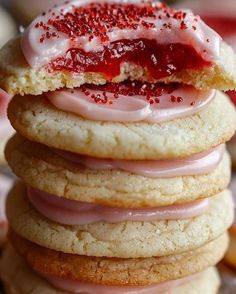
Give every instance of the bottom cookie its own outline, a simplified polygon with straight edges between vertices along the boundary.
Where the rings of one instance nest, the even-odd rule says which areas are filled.
[[[21,257],[17,255],[15,251],[9,246],[5,251],[2,257],[0,267],[0,276],[3,282],[6,294],[63,294],[69,294],[70,292],[56,289],[45,280],[29,269],[27,265]],[[159,293],[166,294],[216,294],[219,288],[220,282],[217,272],[214,268],[210,268],[203,272],[180,281],[171,282],[170,285],[175,285],[175,288],[162,290],[158,289],[153,291],[148,290],[148,292],[146,293],[155,294]],[[139,294],[137,290],[122,291],[117,292],[114,288],[110,291],[110,289],[105,293],[128,294]],[[92,294],[94,293],[99,294],[105,294],[104,289],[100,290],[98,289],[96,292],[92,291],[88,292],[84,290],[80,291],[75,291],[73,292],[83,294],[87,293]],[[144,294],[147,292],[142,289],[140,294]],[[74,286],[74,282],[71,281],[69,284]],[[52,282],[56,282],[54,278],[52,278]],[[64,280],[63,285],[67,284]],[[60,280],[58,284],[62,284]]]

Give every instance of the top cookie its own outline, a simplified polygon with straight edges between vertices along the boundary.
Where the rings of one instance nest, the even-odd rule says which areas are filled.
[[[173,81],[193,85],[198,88],[204,89],[213,88],[224,90],[236,88],[236,58],[231,48],[222,42],[220,36],[205,24],[200,18],[189,11],[174,10],[159,2],[132,1],[128,3],[121,0],[105,1],[82,1],[74,0],[62,6],[57,6],[38,17],[26,30],[22,36],[9,42],[0,52],[0,87],[13,94],[28,94],[37,95],[64,87],[71,88],[78,87],[85,83],[102,84],[109,82],[120,82],[127,79],[154,82],[160,81],[168,83]]]

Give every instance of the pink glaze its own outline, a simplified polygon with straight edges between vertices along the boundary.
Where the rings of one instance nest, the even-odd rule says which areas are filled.
[[[173,220],[186,219],[198,216],[204,213],[209,207],[209,200],[207,199],[201,200],[186,204],[163,207],[153,208],[139,209],[112,207],[96,204],[83,203],[58,197],[29,187],[28,190],[28,197],[31,203],[37,211],[50,220],[66,225],[82,225],[105,221],[103,222],[115,223],[129,221],[147,221],[145,222],[164,220]]]
[[[181,279],[169,281],[164,283],[147,286],[109,286],[82,282],[76,281],[55,277],[40,273],[41,276],[47,280],[55,287],[61,290],[68,291],[74,293],[85,294],[156,294],[160,294],[164,292],[168,292],[175,288],[192,281],[198,278],[202,274],[197,274],[185,277]]]
[[[5,91],[0,88],[0,118],[2,117],[6,118],[7,116],[7,110],[8,102],[9,104],[11,98],[13,97],[9,95],[5,92]]]
[[[73,45],[70,39],[66,34],[57,31],[53,26],[48,23],[49,19],[56,15],[62,17],[67,13],[73,11],[73,7],[81,7],[89,5],[91,3],[102,2],[99,0],[74,0],[65,5],[54,7],[45,14],[40,16],[27,28],[22,37],[22,50],[25,57],[29,64],[34,68],[39,68],[48,64],[54,59],[59,57],[68,51],[71,47],[81,49],[87,52],[101,50],[106,45],[112,42],[124,39],[132,40],[136,39],[145,38],[149,40],[157,40],[159,44],[173,44],[177,43],[192,46],[203,59],[210,62],[215,61],[219,56],[221,38],[197,16],[186,10],[186,16],[184,20],[188,29],[181,29],[180,22],[177,18],[169,18],[163,10],[159,10],[155,18],[144,18],[139,21],[136,29],[120,29],[117,27],[107,31],[108,41],[101,42],[100,38],[95,36],[91,39],[86,34],[73,38]],[[47,31],[50,35],[54,34],[55,38],[46,38],[44,42],[40,42],[42,35],[45,35],[45,30],[35,24],[42,23],[49,25],[49,30]],[[133,3],[137,5],[145,5],[143,1],[139,0],[121,1],[123,0],[111,0],[113,1],[104,0],[104,2],[122,3],[126,6],[126,3]],[[141,25],[142,21],[146,21],[154,25],[148,28]],[[171,29],[163,29],[166,23],[170,24]],[[161,6],[160,2],[152,3],[157,7]]]
[[[12,186],[12,180],[6,176],[0,175],[0,223],[6,223],[7,221],[5,210],[5,204],[7,195]]]
[[[105,103],[97,103],[94,99],[90,98],[94,95],[102,98],[104,91],[88,89],[90,96],[86,96],[86,90],[78,88],[73,90],[66,89],[53,92],[49,92],[45,95],[55,107],[66,112],[70,112],[75,113],[87,119],[91,120],[117,122],[132,122],[145,121],[151,123],[160,123],[179,118],[193,115],[206,107],[212,100],[215,96],[216,90],[200,91],[191,86],[183,85],[169,93],[167,88],[158,98],[158,103],[150,104],[145,95],[137,95],[129,96],[121,95],[117,98],[114,93],[109,92],[105,92],[108,99],[113,104]],[[181,98],[181,102],[177,102],[173,103],[171,99],[172,96]],[[155,101],[155,97],[151,100]]]
[[[129,172],[143,176],[153,178],[165,178],[183,176],[205,174],[212,172],[216,168],[220,162],[222,158],[225,148],[224,144],[219,146],[212,149],[212,150],[200,153],[187,157],[179,159],[167,160],[134,161],[128,160],[120,160],[102,159],[94,158],[76,154],[69,152],[54,149],[54,152],[65,159],[73,162],[83,166],[90,169],[99,170],[121,170]]]

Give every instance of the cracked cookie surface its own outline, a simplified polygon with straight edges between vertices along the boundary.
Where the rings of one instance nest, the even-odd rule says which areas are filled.
[[[139,222],[124,222],[115,224],[103,222],[77,226],[60,225],[45,218],[38,213],[30,204],[26,195],[26,187],[19,182],[10,193],[7,202],[7,215],[12,228],[16,233],[28,240],[47,248],[62,252],[82,255],[102,257],[137,258],[159,256],[164,256],[172,254],[176,254],[195,249],[213,240],[222,234],[229,228],[233,221],[233,204],[232,197],[229,191],[225,191],[217,195],[211,199],[208,211],[200,216],[189,219],[173,221]]]
[[[32,97],[34,96],[17,96],[13,98],[10,104],[8,112],[9,118],[14,128],[22,135],[30,140],[39,142],[48,146],[81,154],[91,156],[102,158],[127,159],[131,160],[160,159],[169,159],[187,156],[207,150],[229,140],[233,135],[235,131],[236,121],[235,108],[226,96],[222,93],[218,92],[215,98],[206,109],[195,115],[185,118],[179,119],[161,124],[150,124],[142,122],[138,123],[117,123],[90,121],[82,118],[74,114],[61,111],[52,106],[47,99],[42,96]]]
[[[119,170],[110,170],[104,171],[85,168],[76,163],[69,162],[58,155],[50,148],[41,144],[29,141],[16,134],[9,142],[6,149],[6,157],[10,166],[16,175],[22,179],[27,184],[45,192],[72,200],[130,208],[131,207],[141,208],[146,207],[153,207],[177,204],[189,202],[199,199],[209,197],[222,191],[228,186],[230,178],[230,162],[228,154],[225,153],[218,167],[212,172],[208,174],[192,176],[186,176],[171,178],[150,178],[137,175],[127,172]]]

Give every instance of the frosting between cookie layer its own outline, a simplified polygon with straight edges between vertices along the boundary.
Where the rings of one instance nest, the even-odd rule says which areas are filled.
[[[79,202],[58,197],[29,187],[28,190],[28,197],[34,208],[47,218],[58,223],[65,225],[82,225],[99,222],[117,223],[127,221],[146,221],[173,220],[186,219],[198,216],[206,212],[209,207],[209,200],[207,199],[201,200],[186,204],[146,209],[131,209],[133,208],[126,209],[115,207],[110,207],[102,205]]]
[[[51,92],[45,94],[52,104],[57,108],[66,112],[71,112],[79,115],[87,119],[100,121],[119,122],[134,122],[145,121],[151,123],[159,123],[193,115],[206,108],[215,96],[216,92],[215,90],[202,91],[198,90],[191,86],[183,85],[176,86],[172,89],[166,88],[161,89],[161,86],[153,86],[160,89],[160,94],[155,94],[150,88],[150,94],[146,94],[141,95],[141,91],[137,94],[132,94],[132,83],[129,90],[131,94],[122,94],[122,89],[117,89],[117,92],[111,90],[104,87],[93,87],[92,89],[88,87],[83,87],[71,90],[67,89]],[[145,93],[145,87],[149,87],[144,83],[141,87]],[[123,84],[125,88],[128,85]]]
[[[134,0],[128,4],[126,1],[105,1],[101,2],[96,0],[92,1],[78,0],[74,0],[63,6],[55,7],[37,18],[24,33],[22,39],[22,50],[25,57],[29,64],[34,68],[39,68],[48,64],[53,60],[62,55],[72,48],[77,48],[86,52],[102,50],[104,46],[120,40],[132,40],[144,38],[150,40],[158,40],[158,44],[182,44],[193,47],[203,60],[211,62],[216,60],[219,56],[221,38],[197,16],[188,11],[177,11],[167,7],[159,2],[153,3]],[[83,31],[88,21],[80,19],[80,25],[77,21],[72,24],[68,23],[63,31],[61,24],[57,25],[59,19],[64,21],[65,15],[73,15],[75,8],[82,8],[77,14],[82,16],[86,8],[91,9],[91,5],[100,11],[99,7],[105,4],[112,6],[115,2],[118,8],[112,8],[112,15],[117,14],[116,20],[118,19],[119,11],[132,4],[136,7],[144,7],[150,5],[147,13],[140,10],[139,17],[132,19],[129,27],[124,23],[123,27],[119,24],[111,26],[111,21],[108,20],[105,22],[101,14],[102,23],[93,20],[93,27],[90,26]],[[75,28],[67,33],[69,26]]]
[[[97,170],[121,170],[129,172],[143,176],[153,178],[168,178],[172,177],[185,176],[206,174],[211,172],[217,167],[221,160],[225,149],[225,145],[220,145],[210,150],[183,158],[170,160],[142,160],[138,161],[126,160],[122,160],[102,159],[84,156],[69,152],[56,149],[53,149],[55,153],[65,159],[90,169]]]
[[[40,273],[41,276],[47,280],[55,287],[62,290],[80,294],[86,293],[87,294],[112,294],[110,293],[117,294],[155,294],[162,293],[165,291],[169,291],[175,288],[191,281],[199,277],[201,273],[182,278],[183,279],[174,280],[167,282],[159,284],[146,286],[125,286],[121,287],[115,286],[109,286],[96,284],[79,282],[60,278],[54,277]]]

